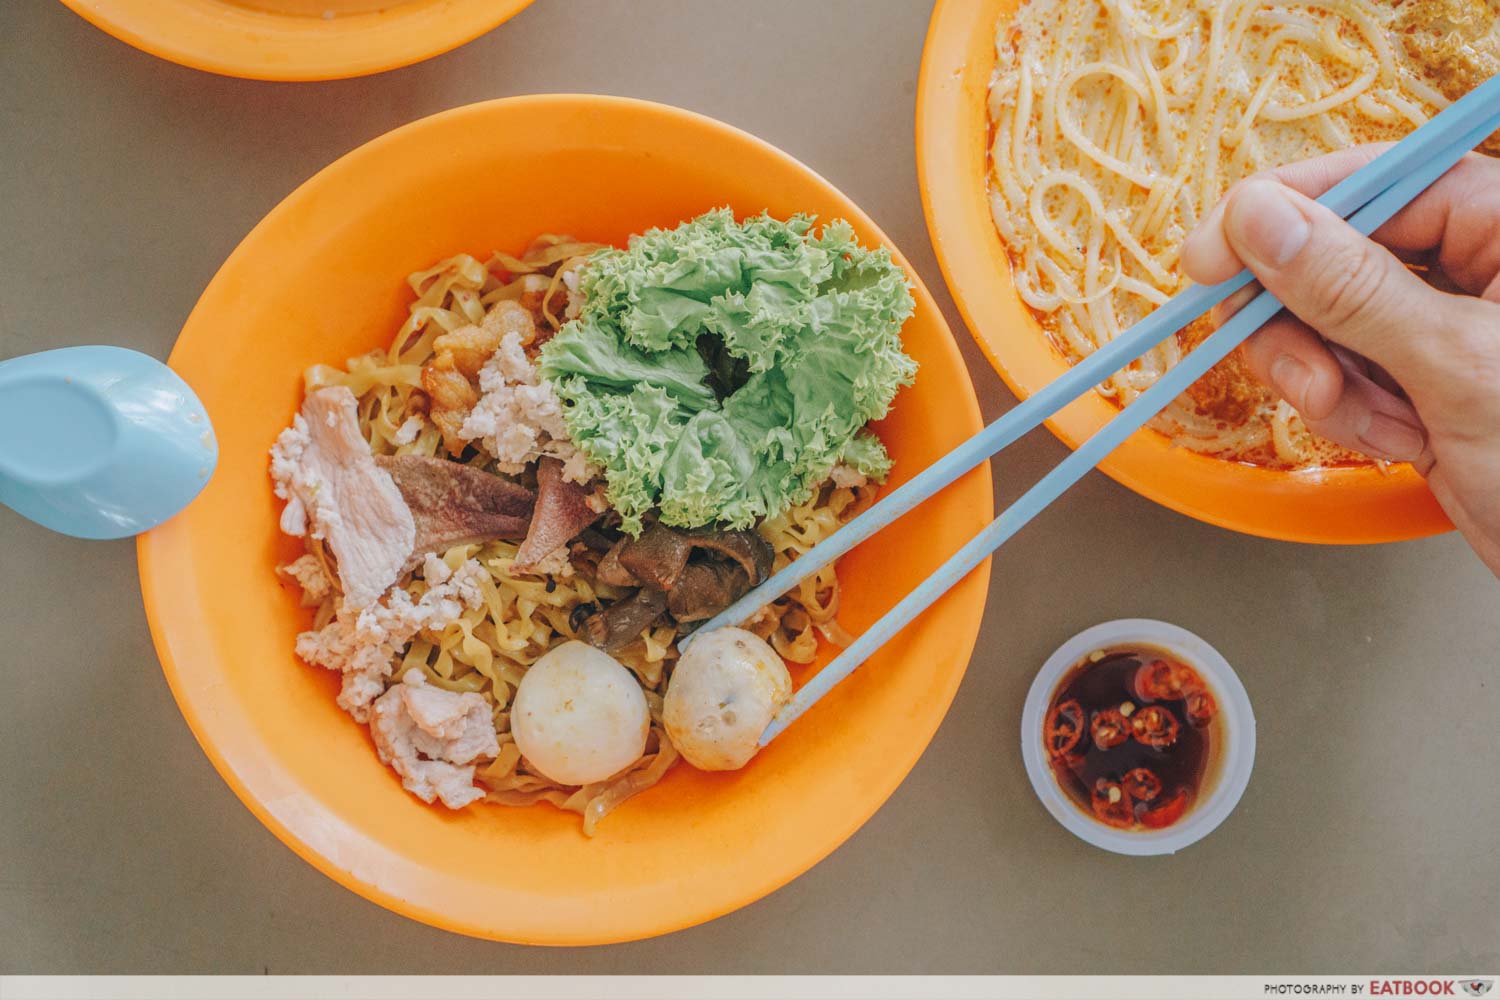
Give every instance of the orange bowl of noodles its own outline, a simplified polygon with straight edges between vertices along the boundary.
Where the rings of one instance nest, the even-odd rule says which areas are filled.
[[[375,755],[368,735],[335,705],[338,677],[297,661],[292,644],[311,617],[273,570],[301,547],[275,531],[279,507],[267,476],[267,450],[299,405],[303,369],[382,346],[401,323],[412,297],[404,277],[454,253],[516,252],[538,232],[555,231],[615,245],[652,226],[671,226],[725,204],[739,215],[808,213],[847,220],[864,246],[890,246],[874,222],[824,179],[782,152],[727,125],[674,108],[605,96],[539,96],[467,106],[408,125],[355,150],[306,182],[263,220],[223,265],[187,321],[169,361],[195,388],[213,420],[223,458],[214,479],[190,509],[138,542],[145,605],[164,671],[187,721],[217,769],[252,812],[298,854],[341,884],[397,912],[460,933],[520,943],[578,945],[641,938],[712,919],[773,891],[830,853],[883,803],[918,759],[945,714],[971,654],[985,598],[988,567],[976,571],[739,772],[708,773],[681,766],[613,812],[593,839],[581,835],[577,816],[541,804],[519,809],[484,804],[453,813],[415,800]],[[841,561],[843,626],[858,634],[989,520],[993,503],[987,469],[978,469]],[[895,460],[892,485],[913,475],[980,427],[978,406],[954,339],[921,282],[897,254],[912,283],[917,308],[901,335],[920,371],[876,429]],[[814,664],[793,671],[799,684],[830,657],[826,643]]]
[[[498,26],[528,6],[534,0],[63,0],[72,10],[115,38],[155,56],[187,66],[229,76],[278,81],[329,80],[372,74],[422,61],[457,47]]]
[[[977,343],[1013,392],[1025,399],[1066,371],[1070,363],[1019,295],[1007,249],[992,217],[987,183],[990,127],[987,99],[996,64],[996,26],[1017,12],[1019,0],[939,0],[932,16],[921,69],[916,124],[920,186],[930,234],[943,274]],[[1224,460],[1173,445],[1167,436],[1149,429],[1135,435],[1100,464],[1101,470],[1136,492],[1174,510],[1229,529],[1270,538],[1317,543],[1372,543],[1422,537],[1452,529],[1421,477],[1408,466],[1347,465],[1295,470]],[[1047,426],[1070,447],[1076,447],[1120,411],[1115,403],[1091,392],[1061,411]]]

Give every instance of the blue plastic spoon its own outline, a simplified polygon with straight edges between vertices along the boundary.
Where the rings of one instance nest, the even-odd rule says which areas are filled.
[[[105,345],[57,349],[0,361],[0,502],[43,526],[70,536],[92,539],[120,538],[147,531],[172,517],[200,493],[217,465],[218,447],[202,403],[184,381],[161,361],[135,351]]]

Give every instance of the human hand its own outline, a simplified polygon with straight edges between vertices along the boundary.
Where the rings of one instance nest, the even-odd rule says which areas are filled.
[[[1237,183],[1186,242],[1182,261],[1189,278],[1202,283],[1218,283],[1247,267],[1287,308],[1246,342],[1247,359],[1254,373],[1297,410],[1310,429],[1338,443],[1380,459],[1410,462],[1424,475],[1440,504],[1489,568],[1500,577],[1500,160],[1472,154],[1369,239],[1312,199],[1378,155],[1383,147],[1366,146],[1272,170]],[[1221,305],[1214,318],[1221,323],[1253,297],[1253,286]]]

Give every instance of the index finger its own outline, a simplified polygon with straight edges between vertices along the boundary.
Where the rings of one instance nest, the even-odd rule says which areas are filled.
[[[1376,240],[1403,256],[1438,250],[1436,262],[1462,291],[1482,296],[1500,274],[1500,160],[1475,153],[1469,155],[1373,235]],[[1375,159],[1392,144],[1387,143],[1361,146],[1270,169],[1255,176],[1268,176],[1310,197],[1319,197],[1352,173]],[[1223,210],[1227,197],[1210,212],[1184,245],[1182,260],[1185,272],[1195,281],[1212,284],[1232,277],[1244,267],[1223,236]]]

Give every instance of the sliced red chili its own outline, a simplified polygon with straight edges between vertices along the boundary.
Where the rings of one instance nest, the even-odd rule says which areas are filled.
[[[1152,748],[1161,748],[1172,745],[1176,740],[1179,732],[1179,724],[1175,716],[1163,706],[1153,705],[1137,710],[1131,718],[1132,732],[1137,741]]]
[[[1049,753],[1053,756],[1064,756],[1073,751],[1079,744],[1083,736],[1085,716],[1080,703],[1076,700],[1069,700],[1054,707],[1048,717],[1044,727],[1044,741]]]
[[[1144,701],[1167,700],[1182,697],[1174,665],[1158,658],[1143,665],[1135,672],[1134,687],[1138,696]]]
[[[1196,671],[1183,664],[1156,659],[1138,668],[1134,680],[1135,691],[1142,700],[1152,701],[1175,700],[1183,698],[1187,693],[1202,689],[1203,683]]]
[[[1133,801],[1144,803],[1155,799],[1162,791],[1162,782],[1150,769],[1139,767],[1126,772],[1121,781],[1122,787]]]
[[[1090,729],[1091,736],[1095,745],[1101,750],[1107,750],[1123,744],[1131,738],[1131,723],[1118,709],[1106,709],[1095,713]]]
[[[1191,692],[1186,696],[1184,710],[1187,720],[1192,726],[1199,727],[1206,726],[1218,711],[1215,699],[1207,690],[1200,689]]]
[[[1122,828],[1130,828],[1135,822],[1133,805],[1128,794],[1119,783],[1100,778],[1096,781],[1091,793],[1091,807],[1096,818],[1109,825]]]
[[[1052,767],[1079,774],[1083,771],[1083,754],[1076,753],[1060,754],[1052,759]]]
[[[1169,826],[1176,822],[1182,817],[1187,805],[1187,793],[1185,789],[1179,788],[1173,796],[1154,808],[1144,811],[1139,817],[1140,824],[1148,828],[1157,829]]]

